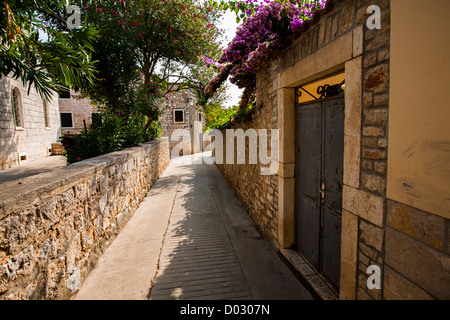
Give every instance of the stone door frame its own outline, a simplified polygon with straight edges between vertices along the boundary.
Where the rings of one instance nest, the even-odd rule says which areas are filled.
[[[344,176],[343,180],[344,184],[343,203],[350,201],[349,196],[350,192],[346,192],[347,188],[359,189],[360,181],[362,106],[362,65],[363,43],[363,26],[359,26],[288,68],[278,74],[277,87],[278,128],[280,136],[279,147],[279,162],[278,185],[279,189],[278,206],[278,241],[281,249],[291,248],[294,244],[295,149],[295,119],[294,115],[295,99],[295,88],[299,86],[333,74],[345,70],[346,89],[345,100]],[[343,209],[342,217],[341,264],[340,299],[353,299],[356,286],[356,269],[357,265],[358,217]]]

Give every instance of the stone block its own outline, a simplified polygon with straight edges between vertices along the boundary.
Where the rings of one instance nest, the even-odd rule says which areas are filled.
[[[334,41],[328,45],[325,46],[282,72],[280,76],[279,87],[283,88],[294,87],[301,84],[314,77],[324,72],[328,73],[332,71],[339,71],[344,63],[352,59],[353,51],[353,37],[352,33],[347,33]]]
[[[294,243],[294,208],[293,204],[295,199],[295,178],[286,179],[279,177],[278,182],[279,191],[278,204],[279,211],[278,212],[278,232],[279,238],[278,240],[282,248],[290,248]]]
[[[386,160],[387,156],[386,153],[387,152],[383,150],[365,149],[364,147],[363,152],[363,157],[367,159],[378,160]]]
[[[370,127],[364,127],[363,130],[363,134],[364,136],[373,137],[382,137],[385,135],[385,131],[383,128],[368,126]]]
[[[364,288],[359,287],[358,290],[357,298],[358,300],[369,301],[374,299],[369,295],[367,293]]]
[[[386,179],[377,175],[363,173],[362,176],[361,181],[362,179],[362,184],[371,191],[382,195],[385,194],[386,188]]]
[[[373,248],[373,247],[367,245],[363,242],[359,242],[359,246],[360,254],[362,254],[369,258],[369,265],[376,263],[382,263],[381,253]],[[360,270],[365,273],[367,269],[365,266],[364,270]],[[360,268],[362,268],[361,265]]]
[[[377,140],[372,138],[363,138],[362,140],[362,144],[364,147],[371,148],[375,148],[377,145]]]
[[[373,93],[371,92],[364,92],[363,97],[363,105],[365,108],[372,107],[374,103],[373,98]]]
[[[349,1],[344,7],[341,12],[340,14],[339,21],[339,32],[342,34],[348,31],[353,27],[355,18],[355,6],[353,1]]]
[[[368,192],[357,189],[344,185],[343,192],[343,209],[344,209],[382,228],[384,220],[383,218],[384,208],[384,202],[383,198],[374,195]]]
[[[365,125],[377,126],[384,125],[387,123],[388,115],[388,110],[386,109],[366,109],[364,112],[364,121]]]
[[[363,53],[363,47],[364,37],[363,32],[363,27],[362,25],[353,29],[353,57],[357,57],[362,55]]]
[[[377,53],[375,52],[368,54],[364,56],[364,60],[363,62],[364,68],[366,68],[374,66],[377,62]]]
[[[359,187],[360,165],[361,116],[361,91],[362,63],[362,58],[360,57],[349,61],[345,65],[345,71],[347,84],[345,100],[345,119],[344,130],[345,134],[344,139],[344,184],[357,188]]]
[[[376,50],[380,48],[384,47],[389,44],[389,35],[388,33],[384,33],[372,39],[367,43],[365,48],[366,52],[373,51],[371,50]],[[372,31],[374,30],[369,30]],[[368,40],[370,39],[365,39]]]
[[[383,49],[378,52],[378,61],[380,62],[384,62],[384,61],[389,59],[390,57],[390,50],[388,49]]]
[[[386,227],[386,234],[385,257],[386,264],[393,268],[407,279],[429,293],[436,298],[446,300],[450,299],[450,271],[449,273],[450,260],[449,256],[439,251],[397,231],[390,227]]]
[[[366,73],[364,81],[364,90],[372,90],[376,93],[384,92],[388,89],[389,77],[389,68],[387,64],[382,64],[368,70]]]
[[[369,160],[365,159],[362,162],[362,168],[366,170],[373,170],[374,168],[374,161]]]
[[[446,235],[445,225],[446,220],[444,218],[431,214],[422,211],[406,205],[390,200],[388,200],[387,209],[387,221],[388,225],[397,230],[442,251],[444,250]]]
[[[404,277],[388,266],[386,266],[384,270],[384,298],[388,300],[434,300],[434,298],[428,293]]]
[[[366,222],[363,220],[361,220],[360,225],[360,240],[379,251],[382,252],[383,248],[383,241],[384,233],[383,229]]]
[[[287,178],[294,178],[295,176],[295,163],[287,164],[283,163],[279,163],[279,170],[278,174],[280,177]]]
[[[377,144],[378,146],[378,148],[382,149],[386,149],[388,145],[388,143],[387,139],[380,139]]]
[[[373,169],[377,172],[381,174],[385,175],[387,170],[387,163],[384,161],[375,161],[374,164]]]
[[[355,300],[356,276],[357,254],[358,228],[358,217],[350,212],[343,210],[342,215],[341,252],[341,264],[340,287],[340,299],[345,300]]]
[[[374,100],[374,106],[377,107],[385,106],[389,104],[389,94],[385,93],[381,94],[379,94],[375,95]]]
[[[344,184],[348,185],[357,189],[360,185],[360,178],[361,144],[361,140],[356,137],[345,135],[344,138],[344,163],[343,180]]]

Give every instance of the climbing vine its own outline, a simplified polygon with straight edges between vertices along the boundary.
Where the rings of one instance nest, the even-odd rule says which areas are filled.
[[[286,38],[302,27],[304,22],[312,17],[315,11],[325,7],[326,0],[320,0],[310,1],[306,0],[274,1],[267,1],[246,0],[239,2],[211,1],[213,7],[223,10],[230,10],[236,13],[238,22],[243,21],[237,30],[234,38],[223,52],[218,62],[220,66],[217,74],[210,82],[205,91],[208,95],[213,95],[217,89],[229,78],[230,82],[244,89],[239,108],[246,108],[253,103],[256,81],[256,73],[262,69],[283,49]]]

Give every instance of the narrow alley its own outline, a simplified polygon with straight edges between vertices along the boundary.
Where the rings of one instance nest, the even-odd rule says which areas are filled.
[[[204,164],[192,164],[193,157],[202,157],[206,154],[197,154],[174,159],[121,232],[102,256],[84,282],[74,299],[78,300],[119,299],[140,300],[144,299],[157,300],[220,300],[224,299],[289,300],[312,300],[313,296],[281,259],[272,245],[260,235],[255,225],[216,166]]]

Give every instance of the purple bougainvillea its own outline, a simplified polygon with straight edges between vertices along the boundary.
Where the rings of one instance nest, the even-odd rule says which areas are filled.
[[[239,26],[235,37],[224,51],[218,63],[222,65],[221,71],[211,82],[210,88],[216,88],[230,76],[230,81],[241,88],[252,89],[255,85],[255,81],[256,73],[267,64],[267,62],[281,50],[287,37],[302,27],[304,22],[312,17],[315,11],[325,7],[326,0],[307,1],[303,0],[292,0],[289,2],[267,1],[269,0],[262,1],[250,0],[240,1],[239,7],[245,7],[244,12],[247,16],[246,21]],[[251,9],[248,5],[252,5]]]

